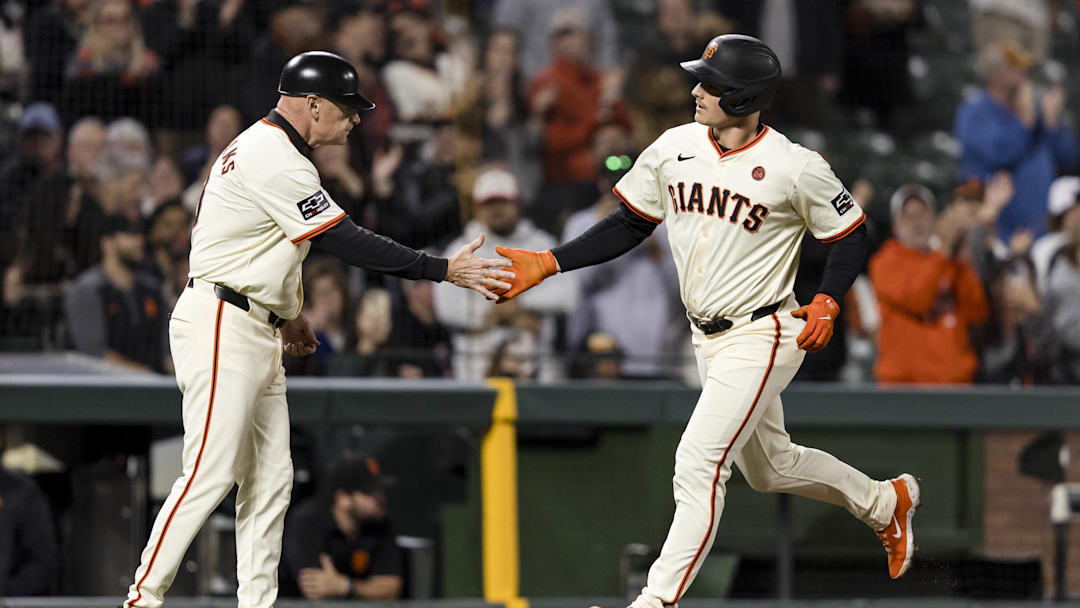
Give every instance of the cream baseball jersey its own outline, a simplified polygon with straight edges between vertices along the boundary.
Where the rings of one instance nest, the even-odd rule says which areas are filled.
[[[226,286],[260,304],[284,319],[294,319],[302,306],[301,265],[310,248],[310,239],[324,232],[343,220],[347,215],[322,188],[317,170],[305,154],[310,150],[297,132],[274,111],[269,116],[252,125],[229,144],[211,168],[196,215],[192,233],[189,276]]]
[[[709,127],[694,122],[669,129],[643,151],[631,169],[614,187],[615,194],[636,214],[656,224],[666,220],[670,245],[680,280],[682,300],[689,313],[704,317],[741,315],[782,300],[793,290],[802,236],[807,227],[817,239],[828,243],[847,235],[865,220],[865,215],[821,156],[797,144],[765,125],[748,144],[727,151],[717,143]]]

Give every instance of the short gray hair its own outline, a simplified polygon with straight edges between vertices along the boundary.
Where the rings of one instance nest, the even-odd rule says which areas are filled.
[[[932,192],[924,186],[914,183],[908,183],[899,187],[891,196],[889,205],[891,216],[895,217],[900,214],[903,209],[904,205],[909,199],[914,198],[923,201],[932,212],[936,212],[936,198]]]
[[[133,118],[125,117],[113,121],[108,125],[106,133],[107,146],[110,152],[130,155],[134,154],[142,157],[142,162],[149,166],[153,156],[153,147],[150,134],[144,125]]]

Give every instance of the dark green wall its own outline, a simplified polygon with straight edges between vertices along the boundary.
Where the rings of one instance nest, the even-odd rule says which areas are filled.
[[[519,453],[519,494],[522,582],[524,596],[609,595],[618,591],[618,560],[623,547],[631,542],[661,546],[674,509],[671,482],[674,453],[682,428],[661,426],[642,429],[609,429],[566,439],[552,438],[529,440],[527,428]],[[921,477],[926,506],[919,511],[920,549],[922,556],[962,553],[976,550],[979,542],[980,464],[977,434],[962,431],[792,430],[794,441],[830,452],[879,480],[909,471]],[[885,561],[879,541],[871,531],[841,508],[797,497],[791,501],[793,539],[796,556],[847,556]],[[768,557],[775,554],[777,528],[777,496],[755,493],[737,472],[729,482],[725,510],[713,552]],[[720,572],[711,578],[707,570],[693,586],[690,596],[716,596],[726,585]]]

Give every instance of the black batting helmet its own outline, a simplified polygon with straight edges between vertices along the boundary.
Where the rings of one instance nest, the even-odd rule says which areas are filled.
[[[376,106],[359,91],[359,77],[355,68],[344,58],[336,54],[323,51],[310,51],[294,56],[283,68],[279,83],[278,92],[283,95],[296,96],[317,95],[358,110],[371,110]]]
[[[721,89],[719,105],[729,115],[738,117],[745,116],[768,107],[779,85],[781,77],[781,66],[776,54],[762,41],[750,36],[735,34],[720,35],[711,40],[700,59],[682,62],[681,67],[696,77],[706,86]]]

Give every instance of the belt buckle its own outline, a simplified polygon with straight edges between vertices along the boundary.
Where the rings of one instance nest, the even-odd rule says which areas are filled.
[[[732,320],[722,317],[716,317],[708,319],[689,314],[691,320],[707,337],[730,329],[734,325]]]

